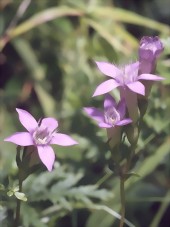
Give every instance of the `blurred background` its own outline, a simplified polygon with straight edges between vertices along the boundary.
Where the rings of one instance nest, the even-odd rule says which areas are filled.
[[[95,106],[101,108],[103,104],[103,97],[91,98],[96,86],[105,79],[97,69],[94,60],[108,61],[117,64],[129,63],[137,59],[139,42],[142,36],[159,36],[164,44],[165,50],[158,62],[157,73],[167,79],[161,83],[156,83],[153,87],[150,97],[148,110],[145,116],[137,151],[140,155],[135,168],[140,177],[132,177],[126,184],[127,209],[126,218],[137,227],[170,227],[170,221],[170,121],[170,4],[169,0],[137,0],[104,0],[22,0],[0,0],[0,139],[0,226],[5,227],[11,226],[15,207],[16,198],[7,196],[6,191],[17,184],[17,168],[15,160],[16,152],[15,145],[3,142],[4,138],[17,131],[23,131],[23,127],[20,125],[15,108],[21,108],[30,112],[37,120],[42,117],[47,116],[55,117],[59,122],[59,131],[68,134],[78,141],[79,145],[71,147],[65,147],[53,146],[56,153],[56,161],[54,171],[50,173],[44,168],[28,177],[24,182],[23,189],[28,201],[22,203],[21,212],[23,227],[108,227],[119,226],[114,211],[119,213],[120,206],[118,178],[111,171],[108,166],[110,154],[106,144],[106,131],[99,128],[83,113],[82,108],[86,106]]]

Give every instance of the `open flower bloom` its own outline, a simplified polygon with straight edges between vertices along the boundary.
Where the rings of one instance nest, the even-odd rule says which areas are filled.
[[[48,171],[51,171],[55,160],[55,154],[51,146],[49,145],[54,144],[55,144],[63,146],[68,146],[73,145],[78,143],[69,136],[61,133],[57,133],[58,121],[53,118],[44,118],[38,122],[35,119],[31,114],[24,110],[20,109],[16,109],[18,113],[21,124],[26,128],[28,132],[17,132],[14,134],[5,139],[5,141],[11,142],[18,145],[23,146],[29,146],[33,145],[37,147],[39,157],[43,164],[47,167]]]
[[[97,108],[93,107],[88,107],[84,108],[84,110],[90,117],[96,121],[97,121],[99,127],[104,128],[106,128],[107,134],[109,140],[109,144],[112,149],[118,144],[120,143],[121,137],[121,127],[119,126],[123,126],[128,124],[132,122],[132,120],[128,118],[125,118],[126,110],[125,100],[123,99],[117,104],[112,96],[108,94],[105,95],[104,106],[104,111],[98,110]]]
[[[153,73],[154,70],[156,65],[156,61],[157,59],[163,51],[164,49],[163,45],[159,38],[160,37],[151,37],[145,36],[141,39],[140,44],[139,51],[139,55],[140,69],[139,69],[141,73]]]
[[[88,115],[98,123],[99,127],[104,128],[112,128],[116,126],[121,126],[126,125],[132,122],[132,120],[128,118],[125,118],[126,108],[124,99],[123,99],[117,104],[113,97],[111,95],[107,94],[105,97],[104,104],[104,111],[102,111],[94,107],[85,107],[84,110]]]
[[[121,69],[110,63],[104,62],[96,62],[97,65],[100,71],[107,76],[111,77],[112,78],[100,84],[96,89],[93,95],[94,96],[96,96],[107,93],[114,89],[118,87],[121,87],[125,89],[129,89],[133,92],[137,93],[138,94],[145,95],[145,89],[144,85],[140,81],[140,80],[159,81],[163,79],[163,78],[152,74],[146,73],[138,75],[139,69],[139,62],[137,62],[127,65],[123,68]]]

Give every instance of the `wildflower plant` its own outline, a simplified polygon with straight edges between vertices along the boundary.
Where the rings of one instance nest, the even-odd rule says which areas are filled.
[[[134,159],[137,155],[136,150],[141,129],[142,121],[147,109],[148,103],[148,97],[153,83],[157,81],[161,81],[165,78],[155,74],[156,64],[159,57],[163,50],[163,45],[159,38],[160,37],[143,37],[140,42],[139,47],[139,59],[135,62],[124,66],[119,67],[113,64],[106,62],[101,62],[95,61],[100,72],[109,77],[109,79],[99,85],[95,90],[93,97],[105,94],[104,107],[104,111],[100,111],[94,107],[86,107],[84,110],[88,116],[97,121],[99,127],[107,130],[108,141],[109,149],[111,153],[111,168],[117,175],[120,179],[121,214],[120,224],[119,227],[123,227],[125,219],[125,181],[134,174],[133,169],[135,165]],[[108,93],[117,88],[119,90],[120,96],[120,101],[116,105],[115,99]],[[129,142],[127,154],[125,156],[122,150],[122,144]]]
[[[16,108],[16,110],[18,113],[19,119],[21,123],[25,128],[28,132],[17,132],[6,138],[5,139],[6,142],[11,142],[17,145],[17,150],[16,161],[18,166],[19,172],[19,186],[16,192],[22,194],[22,184],[25,179],[40,166],[40,160],[44,164],[48,171],[52,171],[55,159],[55,153],[51,145],[54,144],[62,146],[69,146],[79,144],[69,136],[58,132],[58,121],[55,119],[50,117],[41,119],[37,122],[33,116],[28,112],[24,110]],[[17,202],[15,224],[13,224],[17,227],[19,223],[20,215],[20,200],[24,199],[19,199],[18,198]],[[21,153],[21,148],[24,147],[22,154]],[[24,198],[26,198],[22,196]]]
[[[85,107],[84,112],[97,123],[99,127],[106,131],[107,135],[107,144],[110,154],[109,167],[120,180],[121,215],[115,214],[120,220],[119,227],[123,227],[125,223],[130,223],[125,218],[125,182],[134,175],[138,175],[134,172],[135,160],[137,156],[136,149],[138,145],[138,141],[141,130],[141,125],[148,106],[148,98],[153,82],[161,81],[165,78],[155,74],[156,65],[159,57],[163,50],[163,45],[158,37],[144,37],[140,40],[138,55],[138,61],[123,66],[119,66],[106,62],[95,61],[100,72],[109,77],[109,79],[99,85],[95,90],[93,96],[104,95],[103,108],[89,107]],[[20,122],[27,131],[21,132],[17,132],[5,138],[5,141],[13,143],[17,145],[16,160],[18,168],[18,177],[19,185],[10,187],[8,192],[8,196],[16,196],[17,200],[16,213],[14,227],[18,227],[20,220],[21,200],[26,202],[27,198],[22,191],[22,185],[24,180],[32,173],[43,166],[50,172],[53,170],[55,159],[55,153],[51,145],[70,146],[78,144],[72,137],[62,133],[58,130],[58,121],[54,118],[50,117],[42,118],[37,121],[30,113],[25,110],[16,108]],[[118,89],[120,96],[117,101],[110,93],[115,89]],[[94,195],[96,192],[96,188],[90,187],[86,187],[89,191],[89,195],[94,189]],[[127,151],[123,149],[125,142],[128,146]],[[70,185],[74,184],[71,179]],[[83,186],[82,192],[85,187]],[[131,223],[129,226],[133,226]]]

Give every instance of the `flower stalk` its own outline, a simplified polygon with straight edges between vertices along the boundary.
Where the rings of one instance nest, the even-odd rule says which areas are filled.
[[[109,148],[111,152],[111,157],[109,163],[109,167],[119,177],[120,181],[121,218],[119,227],[123,227],[125,219],[125,182],[129,177],[133,175],[130,171],[133,166],[133,162],[141,128],[141,125],[148,106],[148,98],[152,85],[156,81],[162,81],[164,78],[154,74],[158,57],[163,51],[163,45],[158,37],[148,37],[146,36],[141,39],[138,54],[139,60],[133,63],[126,65],[123,67],[117,67],[116,65],[106,62],[95,62],[100,72],[109,78],[109,79],[101,83],[95,90],[92,97],[105,94],[104,108],[104,112],[102,112],[93,107],[84,108],[85,112],[93,119],[96,120],[100,128],[106,128]],[[130,145],[129,148],[129,152],[126,156],[120,147],[124,144],[124,140],[122,140],[122,135],[126,135]],[[115,101],[108,93],[116,88],[118,88],[120,95],[120,100],[118,105]]]
[[[19,226],[20,218],[21,203],[21,200],[17,198],[16,211],[14,223],[14,227],[18,227]],[[21,173],[21,169],[19,167],[18,179],[19,177],[18,181],[19,179],[19,192],[22,192],[22,184],[23,182]]]
[[[22,154],[22,160],[21,157],[21,146],[17,146],[16,161],[18,168],[18,174],[19,190],[18,190],[21,194],[22,190],[22,186],[23,180],[22,174],[23,176],[22,172],[23,172],[22,168],[23,156],[24,153],[25,155],[25,152]],[[18,227],[20,222],[20,216],[21,204],[21,200],[17,198],[16,205],[15,217],[14,222],[14,227]],[[25,148],[24,152],[25,150],[26,150]]]

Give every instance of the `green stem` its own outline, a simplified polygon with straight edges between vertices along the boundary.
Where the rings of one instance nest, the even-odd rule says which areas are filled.
[[[20,215],[21,201],[20,199],[17,199],[16,212],[14,223],[14,227],[18,227],[19,225],[20,219]],[[24,181],[21,180],[20,173],[20,169],[19,171],[19,192],[22,192],[22,182]]]
[[[123,227],[124,226],[125,216],[125,180],[123,176],[121,176],[120,179],[120,193],[121,207],[121,216],[120,223],[119,227]]]
[[[126,171],[124,172],[128,173],[131,167],[132,161],[135,154],[136,149],[137,145],[137,143],[132,145],[131,146],[131,151],[129,156],[127,160],[126,167]]]

